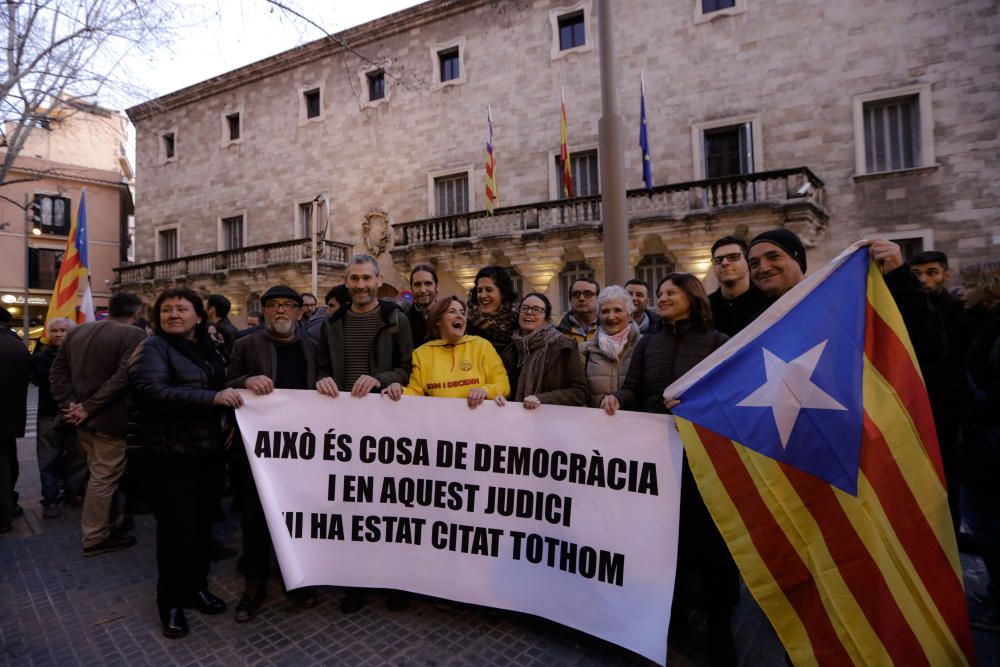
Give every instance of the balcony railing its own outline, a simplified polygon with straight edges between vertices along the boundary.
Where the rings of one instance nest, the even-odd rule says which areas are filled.
[[[183,277],[259,267],[307,262],[311,261],[311,239],[297,239],[290,241],[279,242],[147,263],[126,265],[114,269],[117,284],[127,284],[159,279],[174,279]],[[319,246],[319,261],[321,265],[346,265],[352,251],[352,245],[325,240]]]
[[[807,202],[822,207],[824,183],[805,166],[743,175],[659,186],[649,192],[645,188],[627,191],[627,214],[630,220],[653,218],[682,219],[688,215],[747,205]],[[485,211],[393,224],[394,243],[397,248],[457,239],[507,235],[525,232],[584,226],[599,226],[601,222],[601,199],[599,195],[498,208],[491,217]]]

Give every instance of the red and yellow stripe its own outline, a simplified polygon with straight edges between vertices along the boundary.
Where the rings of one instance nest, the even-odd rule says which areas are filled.
[[[830,664],[968,665],[976,663],[955,541],[951,525],[936,436],[923,381],[899,311],[876,269],[870,267],[863,378],[864,414],[857,497],[847,494],[814,477],[677,417],[688,460],[703,496],[749,587],[797,665]]]
[[[68,318],[74,321],[78,320],[77,314],[78,294],[88,277],[88,270],[83,264],[76,245],[76,239],[78,232],[78,213],[74,212],[71,218],[71,225],[65,249],[63,262],[56,280],[46,317],[46,323],[54,318]]]
[[[561,124],[560,131],[561,137],[560,156],[562,167],[562,190],[564,198],[570,198],[574,196],[574,190],[570,160],[570,153],[568,147],[568,130],[567,117],[564,100],[561,103]]]

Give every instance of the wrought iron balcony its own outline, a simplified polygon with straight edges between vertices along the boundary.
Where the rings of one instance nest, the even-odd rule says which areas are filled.
[[[743,175],[659,186],[649,192],[645,188],[627,191],[627,214],[631,222],[641,219],[684,219],[690,216],[746,206],[810,203],[818,208],[823,206],[823,182],[805,166]],[[580,227],[599,227],[601,223],[601,199],[600,195],[497,208],[491,217],[485,211],[393,224],[394,246],[399,249],[458,239],[476,238]]]
[[[161,279],[166,280],[270,266],[304,263],[311,262],[311,239],[307,238],[189,256],[180,258],[137,264],[124,265],[114,269],[117,285],[130,284]],[[319,244],[319,266],[345,267],[352,251],[352,245],[326,240]]]

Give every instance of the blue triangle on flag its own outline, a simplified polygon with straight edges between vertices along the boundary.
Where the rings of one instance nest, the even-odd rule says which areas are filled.
[[[761,332],[741,345],[736,340],[726,345],[736,345],[722,360],[680,395],[681,403],[673,408],[673,413],[769,457],[824,480],[846,492],[856,495],[863,417],[862,379],[867,301],[868,251],[866,247],[856,251],[784,315],[764,313],[751,326]]]

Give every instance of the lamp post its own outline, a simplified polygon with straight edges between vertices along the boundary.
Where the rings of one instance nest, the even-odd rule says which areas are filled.
[[[619,111],[616,78],[613,35],[613,12],[611,0],[599,0],[597,4],[599,13],[599,44],[602,115],[599,121],[599,150],[604,236],[605,273],[606,284],[623,284],[630,276],[624,166],[623,119]]]
[[[326,233],[329,222],[329,205],[327,196],[324,194],[319,194],[313,199],[312,204],[313,223],[311,227],[312,236],[311,251],[311,293],[314,295],[318,294],[318,268],[319,246],[319,238],[321,235],[325,238]],[[318,208],[314,205],[320,202],[325,213],[325,221],[321,232],[318,226],[319,214]]]

